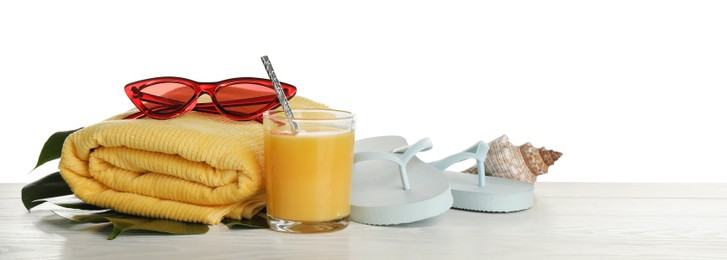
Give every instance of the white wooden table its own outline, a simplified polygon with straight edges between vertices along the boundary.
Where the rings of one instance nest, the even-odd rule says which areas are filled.
[[[0,259],[243,259],[260,258],[313,259],[397,259],[402,258],[425,259],[669,259],[727,259],[727,184],[644,184],[538,183],[535,188],[536,198],[534,207],[525,211],[507,214],[491,214],[452,210],[436,218],[412,224],[389,227],[370,226],[353,223],[345,230],[333,233],[309,235],[284,234],[266,230],[231,230],[222,225],[212,227],[207,234],[178,236],[144,232],[125,233],[114,240],[106,240],[110,228],[91,224],[72,224],[47,210],[33,211],[31,215],[24,209],[20,200],[21,184],[0,184]]]

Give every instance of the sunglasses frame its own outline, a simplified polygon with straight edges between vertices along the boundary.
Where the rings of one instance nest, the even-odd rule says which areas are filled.
[[[140,111],[124,118],[125,119],[136,119],[145,116],[156,119],[168,119],[173,118],[193,110],[201,112],[214,113],[222,114],[230,119],[240,121],[254,120],[261,121],[263,113],[268,110],[273,109],[280,105],[279,101],[275,92],[272,81],[266,79],[250,77],[241,77],[228,79],[216,82],[201,82],[179,77],[156,77],[129,83],[124,88],[127,95],[132,102]],[[194,89],[193,97],[186,103],[179,108],[163,115],[156,114],[145,106],[143,104],[142,95],[139,95],[144,88],[162,83],[176,83],[191,87]],[[239,103],[227,104],[223,104],[218,101],[215,95],[218,88],[240,83],[247,84],[252,84],[271,88],[274,98],[273,100],[263,100],[259,98],[253,98],[240,100]],[[257,111],[246,116],[235,115],[229,112],[225,109],[225,105],[259,105],[262,104],[267,104]],[[295,96],[297,89],[294,85],[281,82],[281,87],[288,100]],[[202,94],[206,94],[210,96],[212,103],[197,103],[198,99]],[[161,97],[151,97],[152,95],[148,95],[153,99],[145,100],[160,103],[166,101]],[[228,103],[231,101],[224,101]]]

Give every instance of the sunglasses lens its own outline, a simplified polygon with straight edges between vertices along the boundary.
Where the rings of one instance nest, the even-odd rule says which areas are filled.
[[[218,88],[215,94],[217,101],[227,114],[238,117],[247,117],[254,116],[262,112],[271,106],[277,99],[274,89],[267,86],[250,83],[236,83],[225,86],[222,86]]]
[[[148,109],[148,113],[152,115],[163,117],[173,116],[184,108],[194,97],[195,91],[193,87],[184,84],[172,82],[165,82],[146,86],[140,90],[142,105]]]

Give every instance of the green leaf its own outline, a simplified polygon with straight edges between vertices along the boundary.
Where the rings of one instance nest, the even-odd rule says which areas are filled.
[[[84,210],[107,210],[107,208],[100,207],[90,204],[88,204],[84,202],[66,202],[62,203],[49,200],[45,199],[40,199],[38,200],[33,201],[36,202],[40,202],[40,204],[47,202],[62,207],[71,209]]]
[[[60,158],[63,144],[66,138],[71,134],[81,129],[79,128],[74,130],[57,132],[51,135],[45,143],[41,151],[36,165],[33,169],[35,169],[47,162],[56,159]]]
[[[223,219],[222,223],[224,223],[227,227],[231,229],[235,228],[248,229],[265,229],[269,227],[267,220],[264,213],[258,213],[250,219],[242,219],[240,220],[227,218]]]
[[[63,179],[59,172],[55,172],[23,187],[21,193],[21,200],[28,211],[32,208],[45,202],[43,199],[73,194],[67,183]]]
[[[195,234],[203,234],[208,232],[209,228],[206,224],[184,222],[171,220],[159,219],[128,215],[112,211],[100,213],[84,215],[78,215],[68,218],[75,222],[86,223],[106,223],[110,222],[113,226],[113,230],[107,239],[112,240],[122,233],[129,230],[138,230],[151,231],[178,235]]]
[[[79,223],[92,223],[96,224],[103,223],[109,223],[110,221],[101,215],[101,214],[114,212],[109,210],[102,212],[93,212],[86,214],[80,214],[76,215],[70,214],[60,211],[51,211],[59,216],[74,222]],[[77,211],[80,212],[85,212],[83,211]]]

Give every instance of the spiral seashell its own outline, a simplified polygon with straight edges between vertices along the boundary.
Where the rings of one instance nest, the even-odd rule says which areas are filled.
[[[544,147],[536,148],[529,142],[519,146],[511,144],[507,136],[505,134],[489,143],[490,148],[485,163],[485,174],[491,176],[513,179],[534,184],[538,176],[547,173],[549,166],[551,166],[562,156],[561,152],[545,149]],[[477,173],[476,165],[469,168],[464,172]]]

